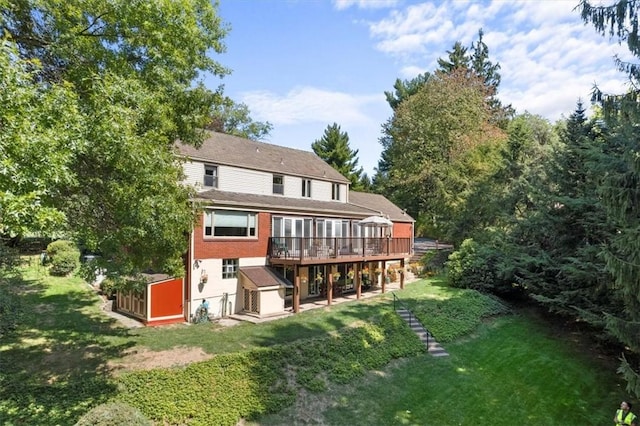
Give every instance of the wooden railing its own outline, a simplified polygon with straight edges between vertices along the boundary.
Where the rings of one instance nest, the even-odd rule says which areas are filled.
[[[360,237],[271,237],[269,241],[269,257],[272,258],[304,260],[323,259],[350,258],[358,257],[365,258],[380,256],[411,255],[412,238]]]

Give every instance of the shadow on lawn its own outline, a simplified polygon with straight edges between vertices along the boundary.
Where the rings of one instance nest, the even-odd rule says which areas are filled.
[[[100,314],[97,308],[95,296],[83,287],[59,294],[48,294],[48,287],[39,280],[26,280],[15,278],[11,280],[0,280],[0,286],[9,286],[9,296],[16,298],[18,306],[18,323],[15,331],[0,340],[0,424],[73,424],[84,413],[94,406],[107,400],[116,394],[116,386],[109,378],[108,360],[121,356],[125,350],[133,345],[127,330],[116,326],[116,321]]]

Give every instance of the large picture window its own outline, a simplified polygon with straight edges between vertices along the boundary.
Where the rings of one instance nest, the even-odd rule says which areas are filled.
[[[210,210],[205,212],[205,236],[224,237],[256,237],[256,213],[247,212],[218,210]]]

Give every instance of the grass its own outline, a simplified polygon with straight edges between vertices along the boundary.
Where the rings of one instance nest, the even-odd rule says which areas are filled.
[[[213,323],[193,325],[174,325],[170,327],[141,328],[131,331],[138,344],[157,351],[169,349],[178,346],[196,346],[211,354],[229,353],[289,343],[296,340],[321,337],[354,324],[368,321],[373,317],[380,314],[381,310],[393,310],[390,301],[392,297],[388,294],[379,298],[362,300],[356,304],[348,303],[335,305],[322,309],[309,310],[294,316],[256,325],[245,323],[232,327],[226,327]]]
[[[96,296],[78,278],[51,278],[33,262],[20,278],[0,282],[0,286],[9,286],[13,294],[18,295],[18,330],[0,339],[0,424],[72,425],[89,408],[109,400],[123,400],[142,409],[149,416],[165,424],[235,424],[240,417],[250,418],[254,425],[309,424],[350,425],[537,425],[608,424],[619,401],[626,397],[615,374],[615,362],[605,364],[585,347],[556,337],[538,318],[523,314],[506,314],[503,306],[474,292],[447,288],[437,280],[417,282],[398,293],[443,344],[451,357],[437,359],[425,354],[416,338],[392,311],[391,295],[310,311],[284,319],[258,325],[246,324],[225,329],[213,324],[126,330],[100,312]],[[218,357],[186,367],[129,373],[114,378],[107,369],[107,362],[121,358],[129,348],[144,347],[159,351],[177,346],[198,347]]]
[[[22,276],[0,281],[0,285],[9,287],[18,304],[19,323],[17,332],[2,336],[0,343],[0,424],[70,424],[69,420],[77,418],[91,407],[112,398],[117,392],[114,383],[110,380],[105,367],[108,360],[119,356],[128,348],[136,344],[128,336],[127,330],[117,327],[115,321],[102,315],[97,307],[98,299],[79,278],[72,277],[64,278],[47,276],[44,268],[39,267],[35,256]]]

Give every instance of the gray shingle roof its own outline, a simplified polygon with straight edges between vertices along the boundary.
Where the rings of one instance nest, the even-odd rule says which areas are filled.
[[[348,183],[350,181],[312,152],[279,146],[267,143],[255,141],[222,133],[211,132],[209,137],[205,140],[200,148],[180,143],[176,144],[179,154],[197,160],[219,164],[235,166],[274,173],[312,178],[320,180],[343,183]]]
[[[349,194],[349,202],[350,204],[368,209],[372,212],[370,215],[374,215],[381,214],[388,217],[392,222],[414,222],[414,219],[410,216],[402,209],[397,206],[382,195],[378,194],[350,191]]]
[[[214,205],[220,205],[232,207],[251,207],[264,210],[291,211],[312,214],[321,214],[336,215],[346,217],[364,218],[372,214],[371,210],[367,208],[361,207],[348,203],[289,198],[278,196],[261,195],[253,194],[230,192],[213,189],[205,192],[198,193],[197,199],[205,201],[212,201]]]
[[[350,181],[312,152],[264,143],[222,133],[210,132],[210,136],[203,142],[202,146],[198,148],[180,143],[175,144],[179,154],[193,160],[282,174],[348,184]],[[303,213],[335,215],[340,217],[359,218],[380,214],[387,216],[394,222],[413,222],[414,220],[401,209],[382,195],[350,191],[348,203],[322,201],[230,192],[213,189],[198,194],[198,199],[225,206],[255,208],[277,211],[290,211]]]
[[[364,218],[368,216],[382,214],[394,222],[413,222],[413,218],[381,195],[351,191],[349,193],[349,203],[322,201],[307,199],[299,199],[274,196],[230,192],[213,189],[198,194],[198,200],[211,202],[215,205],[230,207],[256,208],[256,209],[305,213],[316,215],[323,214],[352,218]]]

